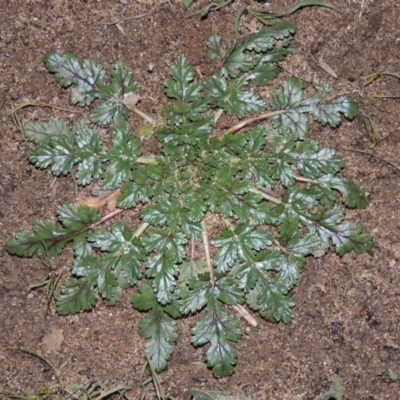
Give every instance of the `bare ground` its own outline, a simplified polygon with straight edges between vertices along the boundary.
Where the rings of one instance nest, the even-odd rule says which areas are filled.
[[[249,327],[242,321],[246,336],[238,343],[239,360],[233,377],[216,380],[203,362],[205,348],[195,349],[190,345],[190,330],[196,318],[179,322],[180,337],[167,370],[161,374],[165,392],[174,399],[189,399],[191,388],[223,390],[257,399],[311,399],[327,389],[332,375],[338,375],[344,385],[344,399],[375,400],[400,398],[400,382],[389,378],[388,369],[400,373],[400,302],[399,185],[400,123],[399,100],[371,98],[371,94],[400,95],[400,85],[396,77],[385,75],[365,89],[361,88],[362,78],[378,69],[397,73],[400,60],[400,3],[396,0],[337,0],[341,13],[323,8],[305,8],[290,19],[299,26],[294,45],[302,52],[289,57],[284,66],[287,71],[317,85],[327,81],[343,92],[352,92],[359,98],[362,113],[372,116],[378,128],[376,137],[371,137],[365,129],[361,118],[344,124],[337,130],[313,126],[313,137],[322,144],[336,149],[346,162],[345,174],[369,189],[373,201],[367,210],[350,212],[350,217],[360,222],[374,236],[375,248],[366,255],[327,256],[308,260],[300,283],[293,293],[296,302],[295,319],[289,325],[268,323],[258,317],[258,328]],[[28,287],[48,275],[47,267],[38,259],[21,259],[9,256],[4,249],[4,242],[22,229],[29,229],[36,219],[53,218],[55,206],[75,200],[74,185],[70,177],[57,178],[55,191],[50,188],[53,178],[49,171],[41,171],[28,164],[27,156],[32,144],[25,141],[12,118],[3,115],[16,105],[29,101],[71,109],[66,94],[46,71],[41,59],[47,50],[71,51],[82,57],[95,56],[109,71],[117,59],[131,67],[142,87],[140,108],[157,119],[166,101],[163,90],[171,66],[178,54],[185,53],[204,75],[211,73],[213,66],[206,56],[205,40],[211,32],[217,32],[232,42],[228,27],[234,20],[240,1],[205,19],[184,19],[185,13],[179,1],[63,1],[4,1],[0,3],[0,104],[2,117],[0,128],[0,224],[1,228],[0,261],[0,388],[22,395],[32,394],[41,386],[55,386],[53,372],[38,359],[23,353],[10,351],[8,347],[22,347],[44,355],[59,372],[64,384],[99,380],[108,386],[125,385],[131,387],[130,398],[139,399],[142,393],[139,378],[145,341],[138,335],[139,313],[130,307],[128,292],[116,307],[108,308],[100,302],[93,312],[66,317],[56,316],[53,307],[44,314],[44,288],[26,294]],[[18,112],[21,122],[54,117],[73,118],[73,113],[43,107],[29,107]],[[65,254],[51,263],[58,272],[71,261],[71,254]],[[274,10],[284,11],[295,2],[287,0],[270,1]],[[339,75],[336,80],[319,66],[322,60]],[[140,123],[139,118],[131,117],[132,127]],[[241,35],[249,31],[242,25]],[[197,8],[206,1],[198,1]],[[114,23],[119,22],[123,32]]]

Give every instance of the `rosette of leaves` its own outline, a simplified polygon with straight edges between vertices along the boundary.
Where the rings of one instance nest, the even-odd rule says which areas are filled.
[[[354,98],[334,94],[327,85],[318,88],[314,95],[307,97],[299,78],[287,77],[280,88],[272,92],[268,105],[256,91],[279,74],[278,62],[286,55],[295,27],[286,21],[263,29],[245,38],[230,49],[223,49],[219,35],[211,35],[207,42],[211,58],[219,58],[221,69],[203,81],[197,80],[195,72],[184,54],[177,58],[166,86],[166,94],[172,101],[164,110],[164,124],[153,133],[161,148],[160,154],[143,157],[142,142],[127,123],[127,99],[137,94],[139,87],[128,68],[118,61],[107,84],[103,66],[89,57],[81,63],[74,54],[50,52],[44,58],[46,66],[63,87],[74,86],[73,103],[86,107],[96,101],[88,122],[81,118],[70,127],[62,120],[28,122],[25,126],[25,135],[37,144],[28,159],[39,168],[50,168],[55,175],[74,173],[78,185],[87,185],[96,179],[105,190],[122,189],[117,202],[118,212],[138,210],[140,223],[131,225],[121,221],[103,224],[108,218],[89,206],[76,207],[70,204],[57,207],[57,220],[38,220],[31,231],[20,232],[6,244],[8,253],[29,257],[36,253],[42,259],[58,255],[70,241],[75,254],[70,277],[64,283],[57,301],[57,310],[62,315],[93,309],[99,296],[111,305],[118,301],[124,288],[136,285],[138,290],[132,299],[133,307],[146,313],[140,324],[140,333],[150,341],[145,351],[157,370],[165,368],[178,335],[176,319],[198,313],[199,317],[192,330],[193,346],[208,346],[205,356],[207,364],[218,378],[233,373],[237,355],[234,345],[242,335],[239,322],[229,306],[245,304],[268,320],[288,322],[292,319],[294,303],[289,291],[297,284],[307,256],[332,250],[341,256],[351,250],[361,254],[372,247],[371,237],[356,223],[347,220],[344,207],[363,208],[369,204],[366,193],[350,180],[337,175],[343,168],[342,159],[331,149],[320,149],[317,143],[308,139],[311,120],[336,129],[344,118],[353,119],[358,111]],[[219,130],[217,116],[224,112],[239,122],[225,131]],[[107,148],[99,133],[99,127],[112,125],[111,141]]]

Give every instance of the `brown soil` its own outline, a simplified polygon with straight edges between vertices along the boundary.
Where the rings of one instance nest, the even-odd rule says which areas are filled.
[[[297,305],[293,322],[287,325],[269,323],[256,316],[258,328],[249,327],[243,320],[244,337],[238,344],[239,360],[233,377],[216,380],[203,362],[205,348],[195,349],[190,345],[190,330],[196,318],[179,321],[180,337],[167,370],[160,375],[165,392],[173,399],[189,399],[191,388],[223,390],[257,399],[312,399],[327,389],[334,374],[343,382],[345,399],[376,400],[399,398],[400,382],[389,378],[388,369],[400,373],[400,252],[399,179],[400,125],[399,101],[395,99],[370,99],[369,93],[400,95],[400,85],[396,77],[384,76],[365,89],[361,89],[362,77],[380,69],[396,73],[400,62],[400,3],[396,0],[337,0],[341,13],[319,7],[305,8],[289,19],[299,26],[294,45],[302,52],[290,56],[284,65],[286,70],[316,85],[327,81],[342,91],[353,91],[360,100],[362,113],[371,115],[379,128],[376,139],[369,136],[360,117],[334,130],[313,125],[313,137],[323,145],[335,148],[346,162],[345,174],[369,189],[373,201],[367,210],[349,212],[350,217],[360,222],[374,236],[375,248],[366,255],[326,256],[308,261],[300,283],[293,293]],[[67,103],[67,93],[57,85],[44,66],[42,56],[47,50],[71,51],[82,57],[94,56],[109,70],[117,59],[131,67],[142,87],[140,109],[158,119],[165,99],[163,85],[178,54],[183,53],[207,76],[214,66],[207,58],[205,40],[211,32],[217,32],[232,42],[228,27],[234,20],[240,1],[205,19],[184,19],[184,11],[179,0],[73,1],[1,0],[0,5],[0,105],[1,109],[0,142],[1,155],[0,206],[1,243],[0,254],[0,389],[22,395],[33,394],[40,386],[56,386],[52,371],[36,357],[7,349],[12,346],[28,349],[46,357],[58,371],[64,384],[97,380],[108,386],[127,385],[131,399],[139,399],[143,391],[139,380],[145,342],[138,334],[140,314],[130,307],[128,292],[117,306],[110,308],[100,302],[93,312],[64,317],[57,316],[52,303],[49,313],[44,313],[44,287],[26,294],[29,286],[42,280],[49,270],[38,258],[24,259],[9,256],[4,249],[4,242],[22,229],[29,229],[36,219],[53,218],[55,205],[74,201],[74,183],[70,177],[58,178],[52,191],[53,177],[48,170],[41,171],[28,164],[27,155],[33,144],[25,141],[11,117],[3,116],[7,111],[24,102],[31,101],[72,109]],[[21,122],[58,116],[72,120],[74,114],[44,107],[28,107],[17,113]],[[70,264],[71,254],[67,253],[51,262],[55,272]],[[271,1],[272,9],[282,11],[294,4],[291,0]],[[327,63],[339,76],[335,79],[320,67],[320,61]],[[141,123],[139,118],[131,117],[132,127]],[[242,25],[242,35],[250,31]],[[197,8],[206,1],[195,2]],[[251,23],[250,15],[243,22]],[[367,156],[371,150],[376,157]]]

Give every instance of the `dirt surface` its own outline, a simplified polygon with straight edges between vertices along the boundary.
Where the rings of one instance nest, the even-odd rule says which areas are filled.
[[[360,117],[333,130],[312,124],[312,137],[325,146],[335,148],[347,163],[344,173],[368,189],[373,200],[368,210],[350,211],[349,215],[374,236],[375,248],[366,255],[327,256],[309,260],[303,271],[301,282],[293,292],[296,304],[294,321],[288,325],[268,323],[257,316],[258,328],[250,327],[242,320],[244,336],[237,346],[240,357],[233,377],[216,380],[203,362],[205,348],[194,349],[190,344],[190,330],[196,318],[179,321],[180,337],[167,370],[160,375],[165,392],[173,399],[189,399],[191,388],[223,390],[257,399],[313,399],[328,388],[333,375],[338,375],[344,385],[344,399],[376,400],[400,398],[400,382],[389,378],[388,369],[400,373],[400,216],[398,211],[400,186],[399,164],[400,144],[400,100],[369,98],[370,93],[400,95],[400,84],[395,77],[385,75],[365,89],[361,89],[362,77],[379,69],[398,74],[400,62],[400,3],[396,0],[337,0],[341,13],[323,8],[305,8],[289,19],[299,27],[293,44],[302,52],[290,56],[284,63],[285,70],[317,85],[326,81],[344,92],[353,92],[360,101],[362,113],[371,115],[379,129],[375,138],[368,134]],[[73,109],[67,103],[67,91],[61,89],[44,67],[42,57],[47,50],[72,51],[81,57],[94,56],[110,71],[114,62],[120,60],[131,68],[142,87],[140,108],[158,120],[165,101],[164,85],[177,54],[184,53],[205,76],[212,72],[213,64],[207,58],[206,39],[211,32],[218,32],[230,43],[233,38],[227,27],[233,22],[241,0],[206,19],[184,19],[185,11],[178,0],[74,1],[2,0],[0,5],[0,104],[2,116],[0,130],[0,224],[1,228],[0,259],[0,388],[21,395],[33,394],[40,386],[56,386],[52,370],[37,358],[24,353],[9,351],[9,347],[27,348],[47,358],[59,373],[64,384],[97,380],[108,386],[127,385],[131,399],[139,399],[143,392],[139,379],[145,342],[138,334],[140,314],[129,305],[131,292],[126,292],[121,302],[111,309],[100,302],[93,312],[66,317],[56,316],[53,303],[48,313],[44,312],[44,287],[26,294],[29,287],[47,277],[48,269],[38,258],[24,259],[9,256],[4,249],[4,242],[22,229],[29,229],[36,219],[53,218],[56,205],[75,201],[74,184],[70,176],[54,180],[50,172],[38,170],[26,161],[32,144],[25,141],[12,118],[3,115],[13,107],[27,101]],[[21,122],[57,116],[71,120],[75,114],[45,107],[28,107],[17,113]],[[69,251],[52,261],[53,270],[59,271],[71,262]],[[275,0],[270,2],[272,10],[284,11],[295,1]],[[322,60],[339,75],[336,80],[319,66]],[[133,128],[142,122],[134,116],[130,120]],[[251,27],[251,17],[246,15],[243,22]],[[250,33],[243,24],[241,34]],[[206,3],[198,0],[195,9]],[[367,156],[372,149],[376,157]]]

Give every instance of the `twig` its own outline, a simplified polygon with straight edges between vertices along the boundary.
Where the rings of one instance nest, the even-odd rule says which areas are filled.
[[[363,9],[365,1],[366,0],[362,0],[361,6],[360,9],[359,18],[360,20],[363,12]]]
[[[299,176],[296,176],[294,177],[297,182],[308,183],[314,184],[318,184],[318,181],[313,179],[303,177]]]
[[[9,116],[14,114],[19,110],[23,108],[31,106],[38,107],[43,107],[56,109],[62,111],[74,113],[83,113],[80,111],[67,109],[49,104],[32,102],[26,102],[19,105],[7,113],[6,112],[5,116]]]
[[[391,166],[400,172],[400,167],[397,166],[389,161],[385,159],[368,152],[362,150],[354,149],[339,149],[342,151],[355,152],[367,155],[371,157],[374,157],[380,161],[384,162]]]
[[[112,22],[106,23],[101,23],[108,26],[111,25],[119,24],[133,19],[137,19],[145,16],[149,14],[150,13],[146,13],[142,14],[133,16],[123,19]]]
[[[273,203],[278,205],[282,203],[282,201],[278,198],[274,196],[271,192],[266,189],[262,187],[258,187],[256,188],[250,188],[250,191],[257,194],[261,196],[265,199]]]
[[[395,95],[385,94],[379,95],[381,94],[372,94],[374,95],[370,95],[367,97],[374,98],[385,98],[396,99],[400,98],[400,95]]]
[[[207,267],[210,272],[210,279],[213,285],[215,282],[215,280],[213,268],[211,260],[209,244],[208,236],[206,226],[206,222],[204,218],[201,223],[202,229],[202,236],[205,254],[206,263]]]
[[[23,352],[30,355],[34,356],[38,358],[48,365],[52,370],[55,377],[61,389],[63,385],[60,378],[54,367],[52,365],[46,358],[30,350],[23,348],[11,347],[6,348],[11,351],[16,351]]]
[[[376,80],[381,76],[384,75],[388,76],[392,76],[398,79],[400,79],[400,75],[388,71],[384,71],[379,69],[375,72],[363,78],[364,79],[363,83],[363,87],[367,86]]]
[[[280,111],[275,111],[259,115],[259,116],[251,118],[241,121],[224,132],[222,136],[229,134],[235,133],[240,130],[246,127],[254,124],[267,119],[276,115],[280,115],[284,114],[288,111],[286,110],[278,110]]]

